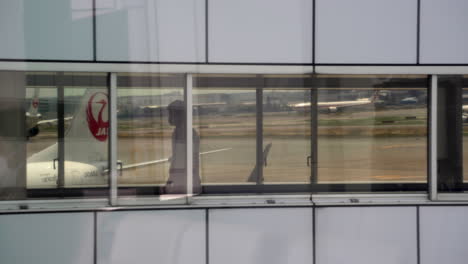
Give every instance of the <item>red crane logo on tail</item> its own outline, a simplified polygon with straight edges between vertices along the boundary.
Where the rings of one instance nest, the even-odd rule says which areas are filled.
[[[34,98],[32,102],[32,104],[33,108],[37,108],[39,104],[39,100],[36,98]]]
[[[102,141],[106,141],[108,136],[109,122],[103,120],[103,114],[106,109],[108,98],[107,94],[101,92],[97,92],[91,96],[88,102],[86,111],[88,126],[91,133],[97,140]],[[100,107],[97,115],[97,119],[95,118],[95,114],[93,110],[97,110],[97,107]]]

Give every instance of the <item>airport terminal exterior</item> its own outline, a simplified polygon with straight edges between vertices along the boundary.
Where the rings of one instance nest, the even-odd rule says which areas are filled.
[[[121,263],[191,263],[195,264],[280,263],[336,264],[347,263],[393,263],[424,264],[468,262],[468,131],[468,5],[468,0],[40,0],[0,0],[0,221],[0,263],[69,263],[92,264]]]

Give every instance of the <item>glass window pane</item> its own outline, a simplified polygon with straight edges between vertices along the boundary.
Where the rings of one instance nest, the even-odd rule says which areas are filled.
[[[140,195],[185,194],[187,186],[186,163],[186,115],[184,99],[185,75],[169,74],[165,75],[157,74],[119,74],[117,79],[118,137],[117,147],[118,151],[117,157],[119,174],[118,178],[119,194],[128,196]],[[198,189],[200,185],[194,182]]]
[[[3,93],[1,99],[4,103],[0,111],[0,122],[11,125],[0,128],[1,139],[0,170],[2,174],[0,185],[0,199],[20,199],[54,197],[93,197],[107,195],[108,149],[107,137],[108,129],[108,116],[107,75],[98,73],[11,72],[0,72],[0,84]]]
[[[277,76],[265,76],[265,88],[263,91],[263,143],[264,163],[263,174],[265,183],[285,183],[310,184],[312,167],[311,160],[311,120],[312,110],[311,99],[312,93],[310,76],[279,75]]]
[[[26,87],[25,73],[21,72],[16,72],[0,71],[0,89],[2,90],[0,108],[0,122],[3,124],[0,128],[0,170],[1,174],[0,181],[0,199],[5,200],[26,199],[26,167],[27,145],[26,134],[27,126],[25,125],[26,115],[25,105],[26,97]]]
[[[257,113],[255,83],[251,83],[255,76],[220,76],[212,75],[210,76],[197,76],[194,81],[193,100],[194,108],[193,127],[200,137],[200,172],[203,185],[207,186],[214,185],[225,185],[243,183],[253,183],[257,181],[256,162],[256,119]]]
[[[424,184],[427,180],[427,81],[425,76],[344,76],[322,75],[317,77],[318,91],[318,150],[318,183],[324,191],[338,190],[349,191],[374,191],[378,190],[391,191],[402,189],[401,183]]]
[[[465,140],[465,132],[466,116],[464,104],[466,95],[467,79],[460,75],[454,76],[438,76],[437,106],[438,130],[437,128],[438,151],[437,155],[438,177],[438,182],[437,184],[439,192],[462,192],[465,190],[464,185],[466,170],[463,162],[467,157],[463,155],[466,149]]]
[[[195,79],[193,95],[194,101],[194,128],[200,136],[200,171],[205,193],[267,193],[290,192],[310,192],[311,166],[311,106],[310,102],[312,78],[308,76],[296,75],[198,75]],[[295,105],[308,105],[300,110],[294,109]]]

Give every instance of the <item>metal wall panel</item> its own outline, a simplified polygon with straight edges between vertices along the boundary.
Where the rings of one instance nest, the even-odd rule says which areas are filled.
[[[317,63],[352,64],[366,63],[381,64],[391,64],[416,63],[417,43],[417,0],[316,0],[316,38],[315,47]]]
[[[467,64],[468,62],[468,1],[464,0],[421,0],[421,15],[420,62],[434,64]]]
[[[209,36],[209,62],[258,63],[312,63],[312,1],[308,0],[229,0],[209,1],[208,20]]]
[[[301,263],[308,264],[312,263],[313,250],[312,239],[312,208],[287,208],[269,209],[255,208],[253,209],[214,209],[209,211],[209,263],[214,264],[236,264],[241,263],[246,264],[253,263],[258,264]]]
[[[420,218],[421,264],[443,263],[458,264],[463,264],[467,263],[468,255],[468,228],[465,227],[468,220],[468,208],[466,207],[442,206],[444,207],[420,207]]]
[[[74,264],[92,264],[94,247],[93,236],[93,213],[59,213],[55,214],[30,214],[8,215],[0,215],[0,263],[23,263],[46,264],[61,264],[65,263]]]
[[[193,264],[205,264],[206,259],[205,256],[206,243],[205,214],[205,210],[162,210],[158,211],[134,211],[118,212],[98,213],[97,230],[97,264],[139,263],[180,264],[190,263]]]
[[[316,254],[317,264],[334,264],[349,263],[372,264],[392,264],[396,263],[403,264],[413,264],[417,263],[417,216],[415,207],[364,207],[342,208],[316,208]]]
[[[71,1],[53,0],[19,0],[15,1],[7,0],[0,0],[0,58],[5,59],[29,59],[52,60],[92,60],[93,56],[92,2],[92,0],[75,0]]]
[[[177,1],[167,0],[119,0],[113,1],[97,0],[97,60],[120,61],[141,61],[164,62],[205,62],[205,0],[181,0]]]

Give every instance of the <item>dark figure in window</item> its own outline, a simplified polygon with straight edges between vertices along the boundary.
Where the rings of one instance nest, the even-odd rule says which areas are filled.
[[[177,100],[168,105],[168,118],[169,124],[175,126],[172,136],[172,156],[170,159],[169,177],[165,188],[165,192],[171,194],[183,194],[187,193],[187,181],[186,158],[186,112],[184,102]],[[193,129],[193,193],[196,194],[201,192],[201,186],[199,174],[199,137],[197,132]]]

